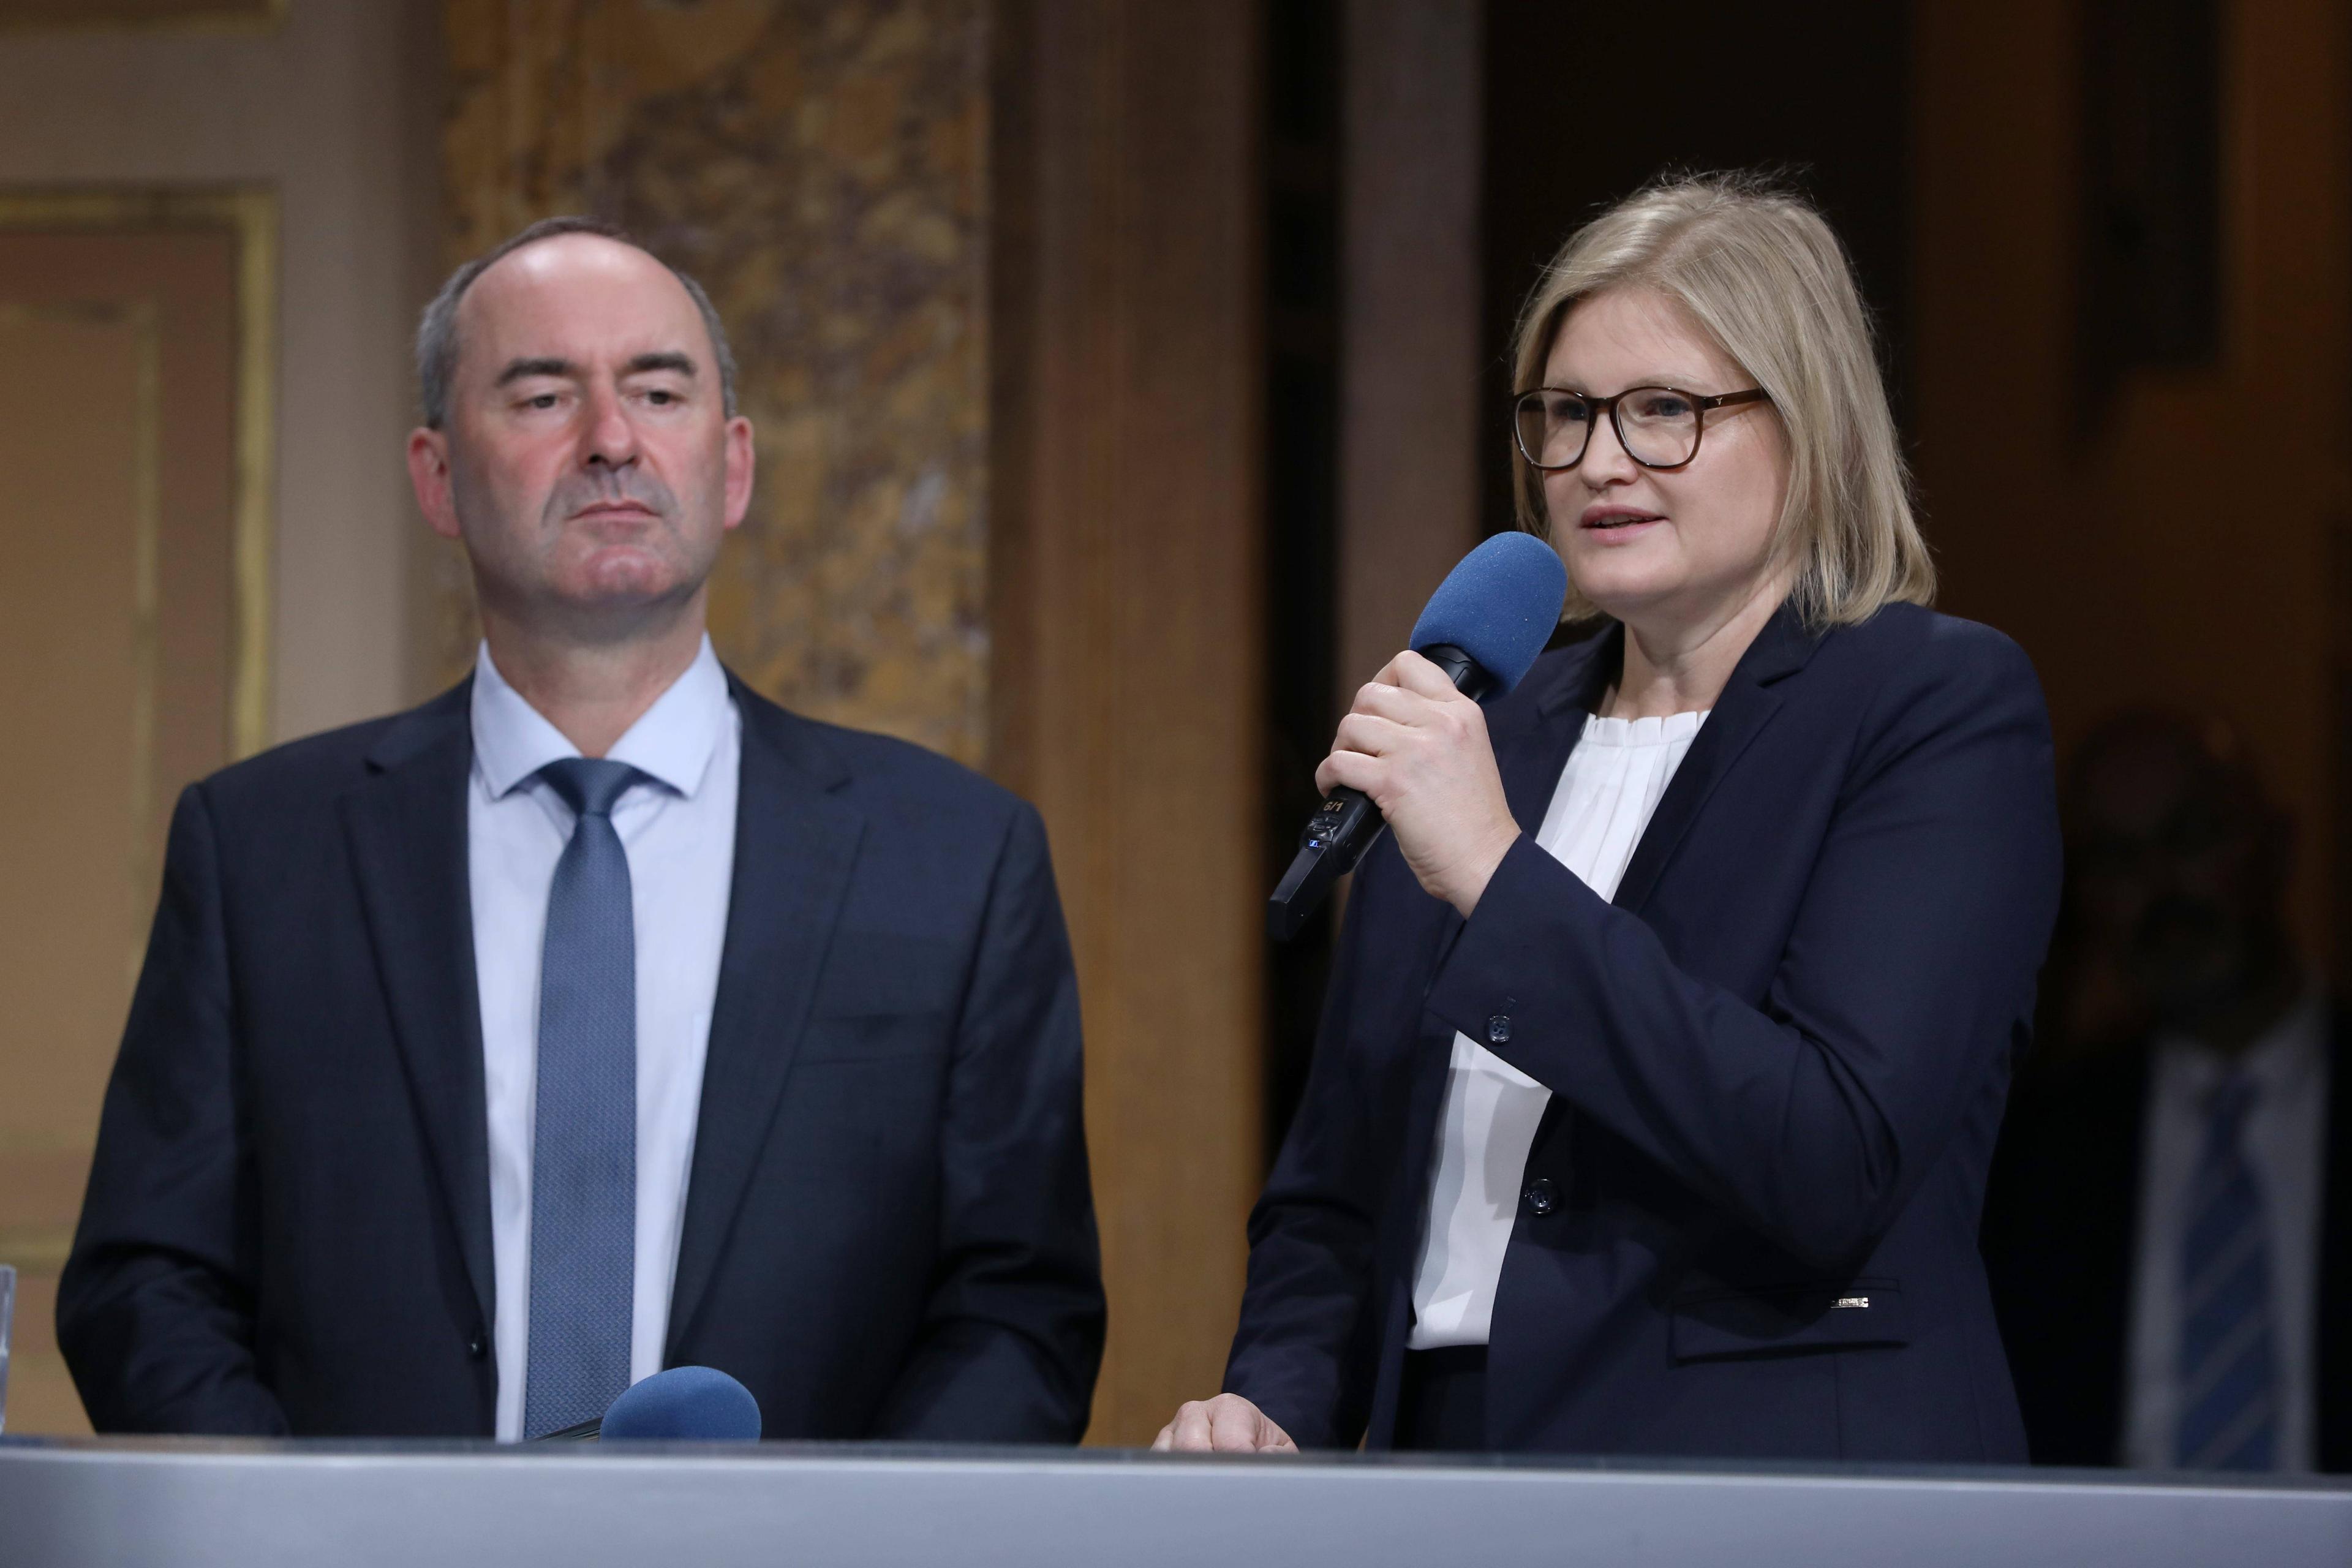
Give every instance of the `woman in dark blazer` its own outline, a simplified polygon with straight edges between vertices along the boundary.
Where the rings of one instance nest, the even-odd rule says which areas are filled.
[[[2026,1450],[1975,1240],[1986,1173],[2056,903],[2060,868],[2047,714],[2028,659],[1997,632],[1927,610],[1934,588],[1858,296],[1836,238],[1801,201],[1731,178],[1654,186],[1588,225],[1558,256],[1523,315],[1517,348],[1522,522],[1551,537],[1570,569],[1570,615],[1608,616],[1599,636],[1546,657],[1511,696],[1484,711],[1410,652],[1361,691],[1318,780],[1369,792],[1391,827],[1358,873],[1307,1095],[1252,1222],[1248,1286],[1222,1395],[1181,1409],[1159,1446],[1233,1450],[1348,1447],[2021,1463]]]

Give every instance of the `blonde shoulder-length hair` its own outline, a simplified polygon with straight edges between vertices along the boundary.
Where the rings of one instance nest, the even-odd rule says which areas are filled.
[[[1649,289],[1678,303],[1770,397],[1787,439],[1790,474],[1773,549],[1794,566],[1790,601],[1810,625],[1858,624],[1888,602],[1931,603],[1935,593],[1935,567],[1915,516],[1908,477],[1883,384],[1869,324],[1843,247],[1822,217],[1805,201],[1749,175],[1708,174],[1659,182],[1623,200],[1579,230],[1551,261],[1518,318],[1514,344],[1514,390],[1537,388],[1558,331],[1576,302],[1614,289]],[[1549,534],[1540,476],[1513,446],[1518,521],[1529,531]],[[1571,585],[1564,618],[1582,620],[1601,613]]]

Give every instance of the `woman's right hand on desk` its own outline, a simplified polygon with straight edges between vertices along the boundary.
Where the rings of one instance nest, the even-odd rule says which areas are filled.
[[[1207,1402],[1185,1402],[1151,1445],[1155,1451],[1240,1453],[1297,1453],[1297,1446],[1287,1434],[1247,1399],[1234,1394],[1221,1394]]]

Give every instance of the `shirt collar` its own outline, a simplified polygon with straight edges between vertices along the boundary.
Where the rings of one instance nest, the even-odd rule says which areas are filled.
[[[2310,984],[2286,1013],[2232,1062],[2205,1045],[2181,1035],[2168,1035],[2161,1044],[2181,1071],[2191,1092],[2200,1097],[2218,1086],[2233,1069],[2252,1080],[2258,1101],[2275,1103],[2297,1099],[2326,1063],[2327,1005],[2325,991]]]
[[[732,708],[725,673],[706,634],[695,659],[606,753],[610,759],[628,763],[684,796],[696,795]],[[478,647],[471,702],[471,724],[476,761],[491,798],[499,798],[529,780],[550,762],[580,754],[576,747],[499,675],[486,642]]]

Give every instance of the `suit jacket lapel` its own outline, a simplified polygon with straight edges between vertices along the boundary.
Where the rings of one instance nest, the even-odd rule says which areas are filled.
[[[1613,622],[1598,634],[1570,647],[1541,692],[1524,728],[1495,736],[1498,768],[1514,817],[1530,837],[1538,832],[1569,757],[1582,734],[1583,715],[1594,710],[1621,666],[1623,629]]]
[[[1546,683],[1532,710],[1521,709],[1514,718],[1497,726],[1490,710],[1489,741],[1512,816],[1528,838],[1538,834],[1560,773],[1582,731],[1581,720],[1556,722],[1559,710],[1580,701],[1590,710],[1616,668],[1622,629],[1612,625],[1600,634],[1566,650],[1568,656],[1543,678]],[[1458,913],[1448,910],[1442,919],[1439,937],[1432,951],[1430,973],[1441,968],[1465,923]]]
[[[2060,1214],[2069,1224],[2071,1237],[2041,1288],[2047,1302],[2049,1333],[2072,1343],[2079,1397],[2073,1402],[2084,1423],[2073,1439],[2082,1456],[2116,1454],[2126,1417],[2128,1344],[2141,1206],[2141,1175],[2152,1056],[2145,1042],[2098,1070],[2093,1093],[2066,1101],[2065,1125],[2059,1129],[2064,1160]]]
[[[2328,1111],[2324,1139],[2323,1193],[2315,1305],[2314,1456],[2320,1470],[2338,1474],[2352,1471],[2352,1020],[2336,1014],[2330,1018]]]
[[[469,679],[393,725],[367,758],[371,776],[343,799],[342,809],[364,916],[424,1136],[486,1329],[494,1320],[495,1299],[488,1169],[486,1094],[471,916],[467,789],[472,760]]]
[[[1567,651],[1523,720],[1490,731],[1490,740],[1513,816],[1530,838],[1538,832],[1563,768],[1582,731],[1581,719],[1560,717],[1570,710],[1590,710],[1618,668],[1622,629],[1613,625]],[[1412,1059],[1404,1147],[1412,1153],[1400,1165],[1393,1204],[1411,1213],[1425,1199],[1437,1153],[1437,1131],[1450,1066],[1452,1029],[1424,1012],[1420,1023],[1423,1037]],[[1412,1319],[1411,1292],[1420,1234],[1408,1227],[1394,1232],[1378,1277],[1386,1286],[1376,1310],[1381,1313],[1381,1353],[1369,1420],[1368,1437],[1376,1448],[1391,1445],[1397,1418],[1402,1360]],[[1426,969],[1433,980],[1465,921],[1449,910],[1438,927]]]
[[[665,1359],[676,1362],[710,1282],[780,1104],[811,1011],[815,987],[850,879],[866,819],[836,793],[849,774],[814,727],[759,697],[730,676],[730,686],[743,721],[735,863],[671,1308]]]
[[[1621,908],[1637,911],[1644,905],[1667,863],[1713,792],[1750,743],[1777,713],[1780,699],[1773,686],[1802,667],[1818,645],[1818,637],[1807,632],[1794,610],[1784,604],[1749,646],[1664,794],[1635,849],[1612,901]]]

